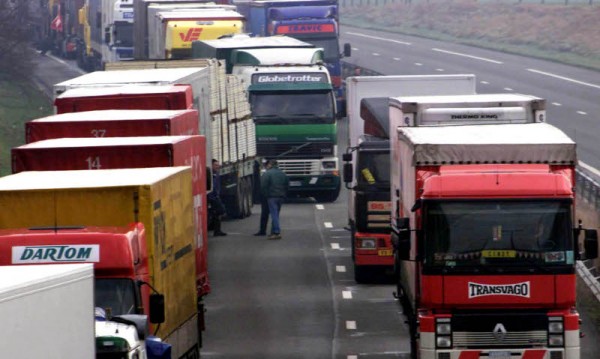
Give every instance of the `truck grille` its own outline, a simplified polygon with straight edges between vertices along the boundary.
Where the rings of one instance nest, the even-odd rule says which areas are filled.
[[[294,175],[319,175],[321,172],[321,164],[319,160],[313,161],[294,160],[294,161],[285,160],[283,161],[278,161],[278,167],[285,173],[289,176]]]
[[[319,142],[305,143],[298,142],[294,143],[257,143],[258,156],[268,157],[289,158],[322,158],[328,156],[332,156],[334,153],[334,145],[329,142]],[[284,152],[285,156],[281,156]]]
[[[522,347],[524,348],[536,346],[547,343],[547,332],[542,330],[540,331],[514,332],[508,332],[502,340],[497,339],[493,333],[461,332],[453,332],[452,339],[455,347],[468,348],[485,348],[483,347],[494,348],[502,347],[506,348],[515,347]]]

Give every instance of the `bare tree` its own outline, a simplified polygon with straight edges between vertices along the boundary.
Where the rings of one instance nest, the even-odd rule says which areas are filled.
[[[0,0],[0,71],[3,76],[10,78],[26,75],[31,73],[32,59],[31,43],[33,39],[31,32],[32,16],[29,10],[31,0]]]

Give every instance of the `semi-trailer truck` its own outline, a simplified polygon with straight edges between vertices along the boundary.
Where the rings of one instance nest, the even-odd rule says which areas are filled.
[[[345,184],[348,189],[348,224],[351,235],[352,258],[354,266],[354,278],[357,283],[369,282],[384,274],[393,270],[393,250],[390,238],[390,173],[389,112],[388,105],[389,97],[401,95],[422,95],[475,94],[476,83],[474,75],[461,74],[457,75],[402,75],[380,76],[354,76],[346,79],[348,132],[348,147],[342,158],[345,162],[343,174]]]
[[[69,171],[27,171],[0,178],[0,227],[2,234],[0,245],[3,263],[11,265],[73,263],[94,263],[94,303],[114,317],[133,314],[146,315],[152,326],[150,331],[164,342],[170,344],[173,358],[198,358],[201,339],[197,287],[192,182],[191,167],[171,167]],[[129,345],[115,335],[105,340],[97,337],[96,345],[113,354],[128,355]],[[61,300],[72,300],[67,296]]]
[[[390,99],[391,184],[390,193],[392,205],[391,222],[396,267],[398,272],[397,295],[408,321],[411,344],[411,357],[436,359],[442,357],[478,358],[483,356],[498,358],[579,358],[579,316],[576,309],[576,282],[575,261],[581,258],[583,248],[588,259],[597,257],[597,232],[577,225],[574,211],[576,150],[574,142],[560,130],[546,123],[544,111],[529,111],[519,106],[481,108],[480,104],[467,108],[448,106],[448,101],[438,101],[433,97]],[[438,125],[452,120],[465,121],[460,125]],[[414,121],[432,126],[409,127]],[[499,124],[484,124],[489,120],[506,122]],[[431,106],[419,106],[420,101]]]

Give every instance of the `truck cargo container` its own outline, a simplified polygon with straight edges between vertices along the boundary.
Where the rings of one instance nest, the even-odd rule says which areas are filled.
[[[176,110],[189,109],[193,107],[193,98],[191,86],[181,85],[174,86],[170,85],[149,87],[145,86],[107,87],[84,87],[66,90],[55,97],[54,102],[57,114],[97,110],[112,109]]]
[[[192,170],[195,235],[195,245],[198,280],[198,295],[200,299],[210,292],[207,262],[207,204],[206,192],[207,176],[205,158],[205,136],[171,136],[145,137],[70,138],[63,138],[44,140],[16,147],[11,150],[13,173],[28,171],[88,170],[127,168],[190,166]]]
[[[88,264],[34,265],[22,266],[10,265],[11,252],[2,250],[0,266],[0,314],[3,324],[0,328],[0,338],[2,338],[2,357],[13,358],[80,359],[82,358],[95,358],[94,307],[94,293],[93,266]],[[4,237],[0,244],[4,246]]]
[[[444,106],[427,110],[418,103],[436,103],[435,97],[409,98],[391,99],[390,106],[392,232],[398,276],[398,297],[408,321],[411,343],[411,357],[432,359],[441,357],[548,358],[579,358],[580,345],[579,316],[576,310],[576,282],[575,261],[581,258],[580,249],[584,248],[587,258],[597,257],[597,232],[575,224],[574,199],[576,154],[575,143],[560,130],[549,124],[531,121],[531,113],[515,106],[504,108],[479,108],[481,104],[465,108]],[[504,124],[401,126],[407,122],[452,121],[452,119],[484,122],[489,119],[509,122]]]
[[[61,262],[68,261],[95,263],[96,291],[97,297],[102,293],[109,295],[108,299],[97,298],[98,303],[106,303],[113,315],[122,314],[147,314],[154,325],[151,332],[172,346],[173,358],[199,357],[201,323],[198,308],[193,205],[192,172],[190,167],[153,168],[64,171],[28,171],[0,178],[0,229],[9,229],[15,233],[11,240],[21,244],[12,250],[13,264]]]
[[[184,0],[136,0],[134,3],[134,13],[136,20],[134,24],[133,40],[134,44],[134,60],[145,60],[149,59],[149,44],[150,40],[149,29],[149,19],[155,16],[156,12],[164,10],[181,8],[208,7],[214,6],[215,3],[219,3],[224,8],[235,8],[232,6],[227,6],[228,1],[220,1]]]
[[[348,222],[351,233],[352,256],[354,267],[354,278],[359,283],[368,282],[393,269],[393,250],[390,238],[390,215],[391,211],[389,177],[390,155],[388,97],[407,95],[475,94],[476,83],[474,75],[455,75],[357,76],[346,79],[348,131],[348,147],[344,156],[344,181],[348,190]]]
[[[29,143],[49,139],[68,137],[120,137],[143,136],[162,136],[195,135],[199,134],[198,114],[197,110],[97,110],[53,115],[28,121],[25,125],[25,142]]]
[[[237,12],[233,6],[225,7],[218,5],[208,5],[204,8],[164,9],[159,7],[157,13],[153,15],[149,12],[148,20],[149,46],[149,59],[188,59],[192,57],[192,41],[217,39],[223,36],[243,33],[245,20],[243,16]]]
[[[142,61],[114,63],[107,67],[107,71],[94,72],[54,85],[55,93],[60,94],[68,89],[101,87],[112,88],[116,92],[131,85],[147,88],[149,102],[159,90],[152,88],[162,85],[188,84],[192,87],[193,107],[199,111],[199,127],[201,135],[205,135],[207,143],[206,159],[208,164],[213,158],[221,162],[222,197],[226,206],[228,215],[233,218],[250,216],[253,199],[253,191],[259,172],[256,154],[256,145],[254,125],[250,116],[250,108],[247,97],[241,84],[236,77],[225,74],[224,65],[216,60],[170,60],[166,61]],[[111,101],[101,103],[95,98],[96,107],[111,108]],[[90,102],[86,96],[82,94],[81,101]],[[139,109],[145,109],[142,100]]]

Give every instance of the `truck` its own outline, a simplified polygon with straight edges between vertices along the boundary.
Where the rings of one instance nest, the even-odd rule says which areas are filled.
[[[193,11],[196,9],[213,9],[218,8],[226,10],[235,11],[235,6],[230,5],[225,1],[182,0],[136,0],[134,3],[134,12],[136,20],[134,23],[133,40],[134,44],[134,60],[146,60],[150,59],[150,41],[158,41],[150,37],[155,36],[157,29],[156,27],[155,20],[159,12],[176,11]],[[193,31],[191,34],[195,36]]]
[[[410,95],[475,94],[476,82],[474,75],[460,74],[456,75],[402,75],[380,76],[353,76],[346,79],[348,134],[347,142],[348,146],[342,157],[344,162],[343,177],[348,193],[348,228],[351,234],[351,242],[354,276],[356,283],[367,283],[388,272],[392,272],[394,267],[392,243],[390,237],[390,214],[391,210],[389,172],[390,161],[389,122],[388,98],[398,95]]]
[[[221,163],[221,195],[226,207],[228,216],[232,218],[243,218],[250,215],[253,201],[253,193],[260,173],[259,162],[256,153],[255,128],[250,115],[250,108],[247,97],[238,79],[225,74],[224,65],[216,60],[167,60],[163,61],[133,61],[113,63],[107,67],[107,71],[97,71],[54,85],[56,97],[60,97],[65,91],[80,88],[86,90],[105,87],[103,98],[81,95],[80,100],[87,103],[94,103],[95,109],[111,109],[115,101],[107,92],[120,93],[133,84],[146,90],[137,93],[140,97],[145,97],[147,101],[139,101],[139,109],[145,109],[149,103],[153,105],[161,104],[171,109],[169,101],[165,101],[157,87],[164,85],[189,85],[192,89],[192,107],[199,111],[198,123],[201,135],[206,136],[206,164],[215,159]]]
[[[86,0],[78,12],[78,19],[82,32],[78,35],[77,56],[78,66],[86,71],[102,70],[106,63],[133,59],[133,27],[134,19],[133,4],[134,0]]]
[[[241,79],[242,85],[247,86],[252,118],[256,126],[257,155],[267,159],[277,159],[280,169],[290,178],[289,196],[312,197],[319,202],[334,202],[339,195],[341,186],[337,154],[337,132],[335,96],[328,71],[322,64],[323,49],[315,48],[287,48],[283,51],[272,48],[261,49],[238,49],[232,51],[233,74]]]
[[[343,47],[343,52],[340,52],[339,41],[339,7],[338,0],[233,0],[239,11],[247,20],[248,32],[255,36],[287,35],[312,44],[319,48],[324,48],[324,62],[330,74],[333,85],[336,92],[337,106],[344,109],[344,84],[341,73],[341,58],[351,56],[351,46],[347,42]]]
[[[187,59],[192,57],[192,42],[201,39],[217,39],[224,36],[242,33],[244,29],[244,17],[233,9],[219,5],[206,5],[202,8],[165,9],[161,8],[153,15],[149,8],[148,22],[149,48],[149,59]]]
[[[0,285],[0,314],[4,323],[0,329],[2,340],[2,356],[9,358],[31,358],[70,359],[91,358],[95,357],[93,264],[27,265],[7,265],[12,255],[10,251],[2,251],[2,265],[0,265],[0,276],[3,278]],[[1,247],[5,242],[3,238]]]
[[[391,181],[390,185],[392,241],[394,248],[394,258],[398,271],[396,293],[408,323],[412,358],[460,357],[465,358],[579,358],[580,343],[579,318],[576,308],[576,282],[575,261],[583,257],[596,258],[598,248],[597,231],[583,228],[582,222],[575,224],[575,186],[576,144],[559,129],[545,122],[545,110],[535,108],[539,102],[530,101],[534,108],[519,106],[497,106],[496,96],[488,95],[487,100],[469,105],[468,98],[457,96],[453,102],[433,96],[394,98],[390,100]],[[414,121],[436,125],[409,126]],[[457,125],[439,125],[454,121],[464,122]],[[489,119],[497,124],[485,124]]]
[[[171,346],[172,358],[198,358],[201,341],[201,325],[196,286],[197,282],[193,206],[192,172],[190,167],[172,167],[55,171],[28,171],[0,177],[0,227],[3,231],[0,242],[3,264],[19,265],[36,264],[94,263],[94,304],[107,314],[111,321],[118,321],[119,316],[134,323],[133,327],[143,329],[145,324],[134,319],[136,315],[144,315],[150,323],[150,332]],[[108,358],[116,355],[127,356],[131,348],[126,335],[121,340],[118,331],[111,338],[96,337],[98,358]],[[93,313],[91,307],[89,323],[93,326]],[[71,302],[70,295],[60,299]],[[62,318],[57,325],[68,322]],[[63,317],[68,310],[60,312]]]
[[[111,137],[195,135],[199,133],[197,110],[191,109],[189,110],[101,110],[77,112],[71,112],[53,115],[31,120],[25,123],[25,144],[43,140],[66,137]]]
[[[60,138],[39,141],[16,147],[11,149],[12,173],[27,171],[74,170],[92,170],[122,168],[166,167],[175,166],[190,166],[192,170],[193,204],[195,231],[195,244],[198,298],[200,307],[203,307],[203,298],[210,293],[207,260],[208,237],[206,196],[207,174],[204,136],[154,136],[87,138]],[[202,321],[204,310],[199,314]]]

